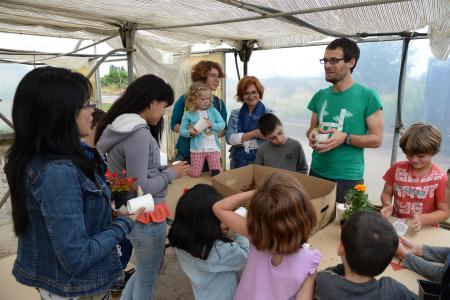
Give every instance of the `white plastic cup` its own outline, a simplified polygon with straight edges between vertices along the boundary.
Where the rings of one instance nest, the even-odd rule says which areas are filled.
[[[400,236],[404,236],[406,233],[408,229],[408,225],[403,221],[402,220],[398,220],[392,224],[395,230],[399,237]]]
[[[316,146],[316,147],[321,148],[321,145],[320,144],[327,140],[329,138],[329,134],[327,133],[323,134],[325,133],[317,133],[319,134],[315,134]]]
[[[342,219],[345,209],[345,204],[343,203],[337,203],[336,206],[336,222],[338,222]]]
[[[194,129],[195,128],[197,132],[200,132],[206,129],[206,127],[207,129],[209,125],[208,123],[204,118],[200,118],[198,122],[194,125]]]
[[[247,217],[247,209],[244,207],[240,207],[234,211],[237,214],[245,218]]]
[[[151,194],[148,194],[128,200],[127,205],[127,207],[129,214],[134,214],[141,207],[145,207],[145,212],[153,212],[154,210],[154,203],[153,198]]]

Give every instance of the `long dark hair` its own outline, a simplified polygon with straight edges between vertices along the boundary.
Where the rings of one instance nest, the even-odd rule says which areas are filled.
[[[99,123],[97,129],[95,140],[96,143],[98,141],[107,125],[110,124],[119,116],[126,113],[133,113],[138,114],[145,110],[146,107],[149,106],[152,101],[167,102],[168,106],[172,105],[174,101],[173,90],[164,80],[153,74],[149,74],[141,77],[132,82],[127,88],[122,96],[117,99]],[[163,118],[156,124],[158,125],[150,126],[151,135],[159,142],[161,140],[163,129]]]
[[[6,154],[6,163],[4,168],[11,193],[12,209],[12,215],[14,223],[14,229],[17,236],[21,236],[25,231],[27,223],[27,213],[25,201],[25,171],[28,164],[34,157],[41,157],[47,159],[69,159],[82,170],[85,175],[94,181],[95,168],[86,158],[80,143],[80,135],[76,121],[76,117],[83,105],[90,99],[92,87],[88,80],[82,75],[63,68],[44,67],[31,70],[20,82],[15,93],[12,110],[12,118],[14,126],[15,137],[12,145]]]
[[[176,208],[175,219],[169,231],[168,237],[169,241],[173,246],[186,251],[195,257],[206,260],[214,244],[215,240],[221,240],[225,242],[231,242],[231,240],[225,236],[220,227],[220,221],[215,215],[212,210],[212,205],[223,198],[212,186],[204,184],[198,184],[189,190],[180,198]]]

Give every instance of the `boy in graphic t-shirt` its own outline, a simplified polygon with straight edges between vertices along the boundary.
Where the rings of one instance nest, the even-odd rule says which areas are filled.
[[[447,179],[445,172],[432,162],[432,157],[439,152],[441,144],[441,134],[438,128],[429,124],[417,123],[408,128],[400,140],[400,146],[402,150],[406,155],[407,161],[401,161],[392,165],[383,177],[385,184],[381,197],[383,208],[381,211],[382,215],[386,217],[392,215],[399,218],[407,218],[412,219],[412,226],[415,231],[418,231],[422,225],[439,223],[446,220],[450,217],[450,211],[445,194]],[[394,200],[393,205],[391,202],[393,196]]]

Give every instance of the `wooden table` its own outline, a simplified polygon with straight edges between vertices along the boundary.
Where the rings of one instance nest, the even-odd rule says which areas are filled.
[[[319,268],[321,270],[334,265],[341,263],[341,259],[337,254],[337,244],[340,238],[341,229],[338,223],[334,222],[326,227],[314,234],[309,240],[311,247],[320,250],[323,256]],[[413,232],[409,229],[405,237],[417,243],[427,244],[429,245],[450,247],[450,231],[425,225],[419,232]],[[413,292],[417,294],[418,292],[418,286],[417,279],[425,279],[421,275],[406,269],[395,271],[390,264],[383,273],[377,277],[389,276],[404,284],[406,286]],[[394,258],[393,262],[398,262],[398,258]]]

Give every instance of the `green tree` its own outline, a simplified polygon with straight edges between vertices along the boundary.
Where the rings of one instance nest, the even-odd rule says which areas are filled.
[[[108,74],[102,77],[101,78],[101,83],[103,87],[107,86],[108,87],[115,88],[126,87],[128,84],[128,77],[127,72],[124,67],[111,65]]]

